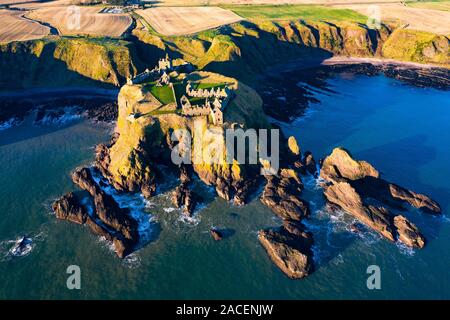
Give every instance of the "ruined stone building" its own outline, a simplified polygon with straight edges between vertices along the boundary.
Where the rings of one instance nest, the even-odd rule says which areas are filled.
[[[156,85],[156,86],[160,86],[169,85],[170,81],[170,76],[164,71],[160,78],[157,80]]]
[[[223,88],[217,87],[216,89],[212,88],[208,89],[201,89],[203,88],[197,89],[198,90],[193,89],[191,82],[188,82],[186,86],[186,94],[191,97],[213,98],[223,98],[223,99],[227,98],[230,93],[230,89],[227,87]]]

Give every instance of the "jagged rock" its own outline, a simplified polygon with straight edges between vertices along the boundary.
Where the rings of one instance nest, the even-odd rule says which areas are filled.
[[[57,200],[52,204],[52,208],[55,214],[58,219],[67,220],[79,224],[84,224],[88,215],[86,208],[81,204],[79,199],[73,192],[69,192],[69,193],[63,196]]]
[[[195,198],[193,192],[190,190],[188,188],[185,192],[184,201],[184,206],[183,213],[188,216],[190,217],[193,214],[196,204]]]
[[[323,161],[320,174],[323,179],[330,181],[340,181],[344,179],[354,180],[370,176],[377,178],[379,177],[379,172],[369,163],[365,161],[360,161],[354,160],[348,151],[342,148],[335,148],[331,154]]]
[[[354,160],[348,152],[341,148],[336,148],[323,162],[320,175],[329,183],[324,185],[324,194],[328,201],[340,207],[366,225],[378,232],[391,241],[399,240],[409,246],[422,248],[426,242],[417,227],[402,216],[394,216],[385,208],[365,204],[369,198],[371,202],[376,201],[388,206],[403,209],[402,204],[405,202],[417,208],[436,214],[441,212],[440,205],[427,196],[413,192],[380,178],[377,170],[367,162]]]
[[[407,220],[403,215],[399,215],[394,217],[394,224],[397,230],[398,236],[398,240],[399,240],[408,246],[412,247],[423,248],[425,245],[425,240],[423,236],[415,225]]]
[[[221,177],[219,177],[218,179],[217,177],[216,187],[216,191],[219,196],[227,201],[231,200],[230,199],[230,187],[228,183]]]
[[[380,178],[376,178],[368,176],[368,177],[363,178],[348,182],[357,190],[357,192],[364,197],[373,198],[389,206],[401,208],[405,202],[415,207],[432,214],[441,214],[441,209],[438,203],[428,197],[428,196],[411,191]]]
[[[310,173],[312,175],[316,174],[317,169],[316,162],[311,152],[307,151],[308,152],[305,152],[303,159],[303,167],[305,168],[306,172]]]
[[[283,219],[300,221],[304,217],[309,216],[309,206],[304,200],[300,199],[302,189],[302,185],[298,177],[286,177],[267,176],[267,183],[262,194],[261,199],[262,203],[270,208],[279,216]]]
[[[383,208],[371,206],[365,206],[360,196],[350,184],[346,182],[339,182],[327,187],[324,191],[324,194],[329,202],[333,203],[352,215],[360,221],[376,231],[391,241],[395,241],[395,235],[387,211]]]
[[[405,189],[397,185],[391,183],[389,186],[390,193],[394,199],[405,201],[411,205],[415,207],[429,212],[435,214],[441,213],[441,209],[438,203],[425,195],[416,193],[412,191]]]
[[[213,227],[210,231],[211,236],[212,236],[215,241],[219,241],[223,239],[223,236],[220,231],[214,228]]]
[[[412,247],[423,248],[426,241],[416,226],[401,215],[394,216],[385,207],[378,207],[370,205],[366,205],[358,192],[353,188],[349,182],[338,182],[324,188],[324,194],[329,202],[338,206],[356,218],[361,222],[379,233],[390,241],[398,240],[408,246]]]
[[[276,229],[262,230],[258,232],[258,239],[265,249],[270,258],[276,266],[282,270],[289,278],[298,279],[308,276],[313,270],[313,254],[311,249],[312,239],[308,236],[304,237],[301,231],[299,236],[297,231],[292,233],[283,227]]]
[[[194,193],[189,189],[189,186],[191,179],[186,167],[180,167],[180,176],[181,184],[175,188],[172,194],[172,200],[174,204],[178,209],[184,206],[183,213],[187,216],[192,216],[194,210],[196,205],[196,201]]]
[[[93,233],[101,237],[103,237],[107,240],[109,241],[113,241],[113,237],[111,234],[108,230],[101,226],[96,222],[89,216],[88,216],[86,220],[86,226],[88,226]]]
[[[311,233],[306,231],[304,225],[300,223],[297,221],[288,220],[284,220],[283,222],[283,226],[284,230],[285,230],[291,234],[302,238],[302,239],[307,245],[312,246],[313,244],[313,238]]]
[[[300,148],[295,137],[294,136],[290,136],[288,139],[288,148],[291,153],[296,156],[299,156],[301,152],[300,149]]]
[[[81,188],[89,192],[94,199],[95,215],[99,221],[91,221],[89,225],[96,224],[105,224],[99,227],[112,236],[113,235],[120,240],[125,248],[124,250],[120,249],[117,253],[120,257],[124,253],[130,253],[139,240],[138,223],[130,215],[129,209],[120,207],[111,195],[105,193],[95,181],[92,176],[91,171],[87,168],[82,168],[75,171],[72,176],[72,180]],[[101,230],[98,228],[94,228],[96,231]]]
[[[236,182],[233,186],[235,192],[233,200],[234,205],[238,206],[242,206],[246,204],[249,197],[251,193],[255,191],[258,184],[258,180],[256,179],[249,179],[245,180],[240,180]]]
[[[181,208],[184,202],[184,194],[183,185],[180,185],[176,187],[172,193],[172,201],[174,205],[178,208]]]

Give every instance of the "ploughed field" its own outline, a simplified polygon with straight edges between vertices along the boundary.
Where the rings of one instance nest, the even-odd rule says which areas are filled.
[[[42,38],[43,37],[49,34],[50,30],[49,28],[37,22],[28,19],[23,17],[24,13],[19,11],[4,10],[0,10],[0,43],[4,43],[14,41],[22,41]]]
[[[59,6],[57,7],[45,7],[32,11],[27,14],[28,18],[50,24],[57,29],[61,35],[92,35],[97,36],[120,37],[130,27],[132,20],[128,14],[113,14],[99,13],[103,9],[99,7],[69,7]]]
[[[155,30],[157,32],[164,35],[185,35],[194,33],[232,23],[242,20],[243,19],[232,11],[217,7],[157,7],[136,11],[136,13],[143,17]]]

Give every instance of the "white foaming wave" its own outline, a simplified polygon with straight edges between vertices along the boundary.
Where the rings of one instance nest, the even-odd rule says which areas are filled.
[[[396,245],[399,249],[400,253],[404,254],[403,255],[411,257],[415,255],[416,251],[412,248],[408,246],[407,246],[399,241],[396,241]]]
[[[129,255],[122,260],[122,264],[126,267],[131,269],[135,269],[139,267],[140,267],[142,259],[136,252]]]
[[[47,233],[42,231],[35,235],[18,236],[16,239],[11,240],[7,240],[0,242],[0,247],[1,261],[5,261],[14,258],[24,257],[30,254],[36,246],[37,242],[41,242],[45,240]]]
[[[82,116],[78,111],[77,113],[78,107],[76,106],[72,106],[74,107],[64,107],[63,110],[63,114],[59,115],[46,114],[42,119],[35,123],[35,124],[40,125],[55,125],[60,126],[78,120],[82,118]]]
[[[201,221],[201,217],[200,213],[203,209],[207,207],[205,203],[201,203],[197,204],[195,209],[191,216],[188,216],[184,214],[183,213],[181,209],[180,212],[178,219],[176,220],[185,224],[193,227],[198,225]]]
[[[146,203],[142,194],[135,193],[135,194],[124,193],[122,194],[118,192],[115,188],[106,181],[99,176],[92,170],[91,171],[92,175],[95,182],[99,185],[101,179],[106,185],[102,186],[102,190],[106,193],[112,196],[118,204],[120,208],[128,208],[130,211],[130,216],[136,220],[138,224],[138,230],[140,238],[138,246],[141,246],[149,241],[152,237],[153,233],[153,229],[154,217],[150,214],[145,211]]]
[[[168,208],[163,208],[163,211],[167,213],[170,213],[176,210],[176,208],[172,207],[166,207]]]
[[[0,131],[6,130],[18,125],[22,122],[21,120],[15,117],[14,117],[0,123]]]
[[[342,255],[343,254],[339,254],[334,258],[332,259],[332,263],[336,265],[338,265],[344,263],[344,259]]]
[[[450,217],[447,216],[443,214],[441,218],[442,219],[444,223],[450,223]],[[436,217],[438,217],[437,215]]]

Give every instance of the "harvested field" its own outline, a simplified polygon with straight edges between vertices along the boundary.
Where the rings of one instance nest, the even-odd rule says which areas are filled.
[[[157,4],[159,6],[191,6],[214,5],[272,5],[295,4],[328,4],[339,3],[343,4],[350,3],[372,3],[377,2],[381,3],[392,2],[398,2],[398,0],[159,0]]]
[[[159,7],[136,11],[136,13],[143,17],[155,30],[157,32],[164,35],[184,35],[196,33],[205,30],[236,22],[243,19],[231,11],[216,7]]]
[[[0,43],[5,43],[13,41],[22,41],[42,38],[43,37],[49,34],[50,30],[49,28],[38,23],[27,19],[23,17],[24,12],[7,10],[0,10]]]
[[[406,24],[408,29],[412,29],[416,30],[425,31],[437,34],[450,35],[450,11],[445,11],[410,7],[397,2],[396,4],[379,4],[381,15],[381,21],[399,21],[404,24]],[[355,5],[340,5],[339,7],[352,9],[363,14],[367,14],[369,9],[368,5],[353,4]]]
[[[47,1],[25,0],[0,0],[0,2],[3,1],[7,2],[8,1],[14,2],[14,4],[11,4],[10,7],[13,8],[32,10],[47,7],[65,6],[69,6],[72,4],[72,0],[63,0]]]
[[[450,11],[450,1],[434,1],[432,2],[417,2],[407,3],[409,7],[410,6],[416,8],[428,9],[441,10],[446,11]]]
[[[76,7],[77,9],[73,7],[58,6],[56,7],[41,8],[31,12],[26,17],[49,24],[56,28],[61,35],[91,35],[98,36],[119,37],[130,27],[132,20],[128,14],[103,14],[98,12],[103,9],[99,7]],[[78,16],[76,10],[80,10]]]

